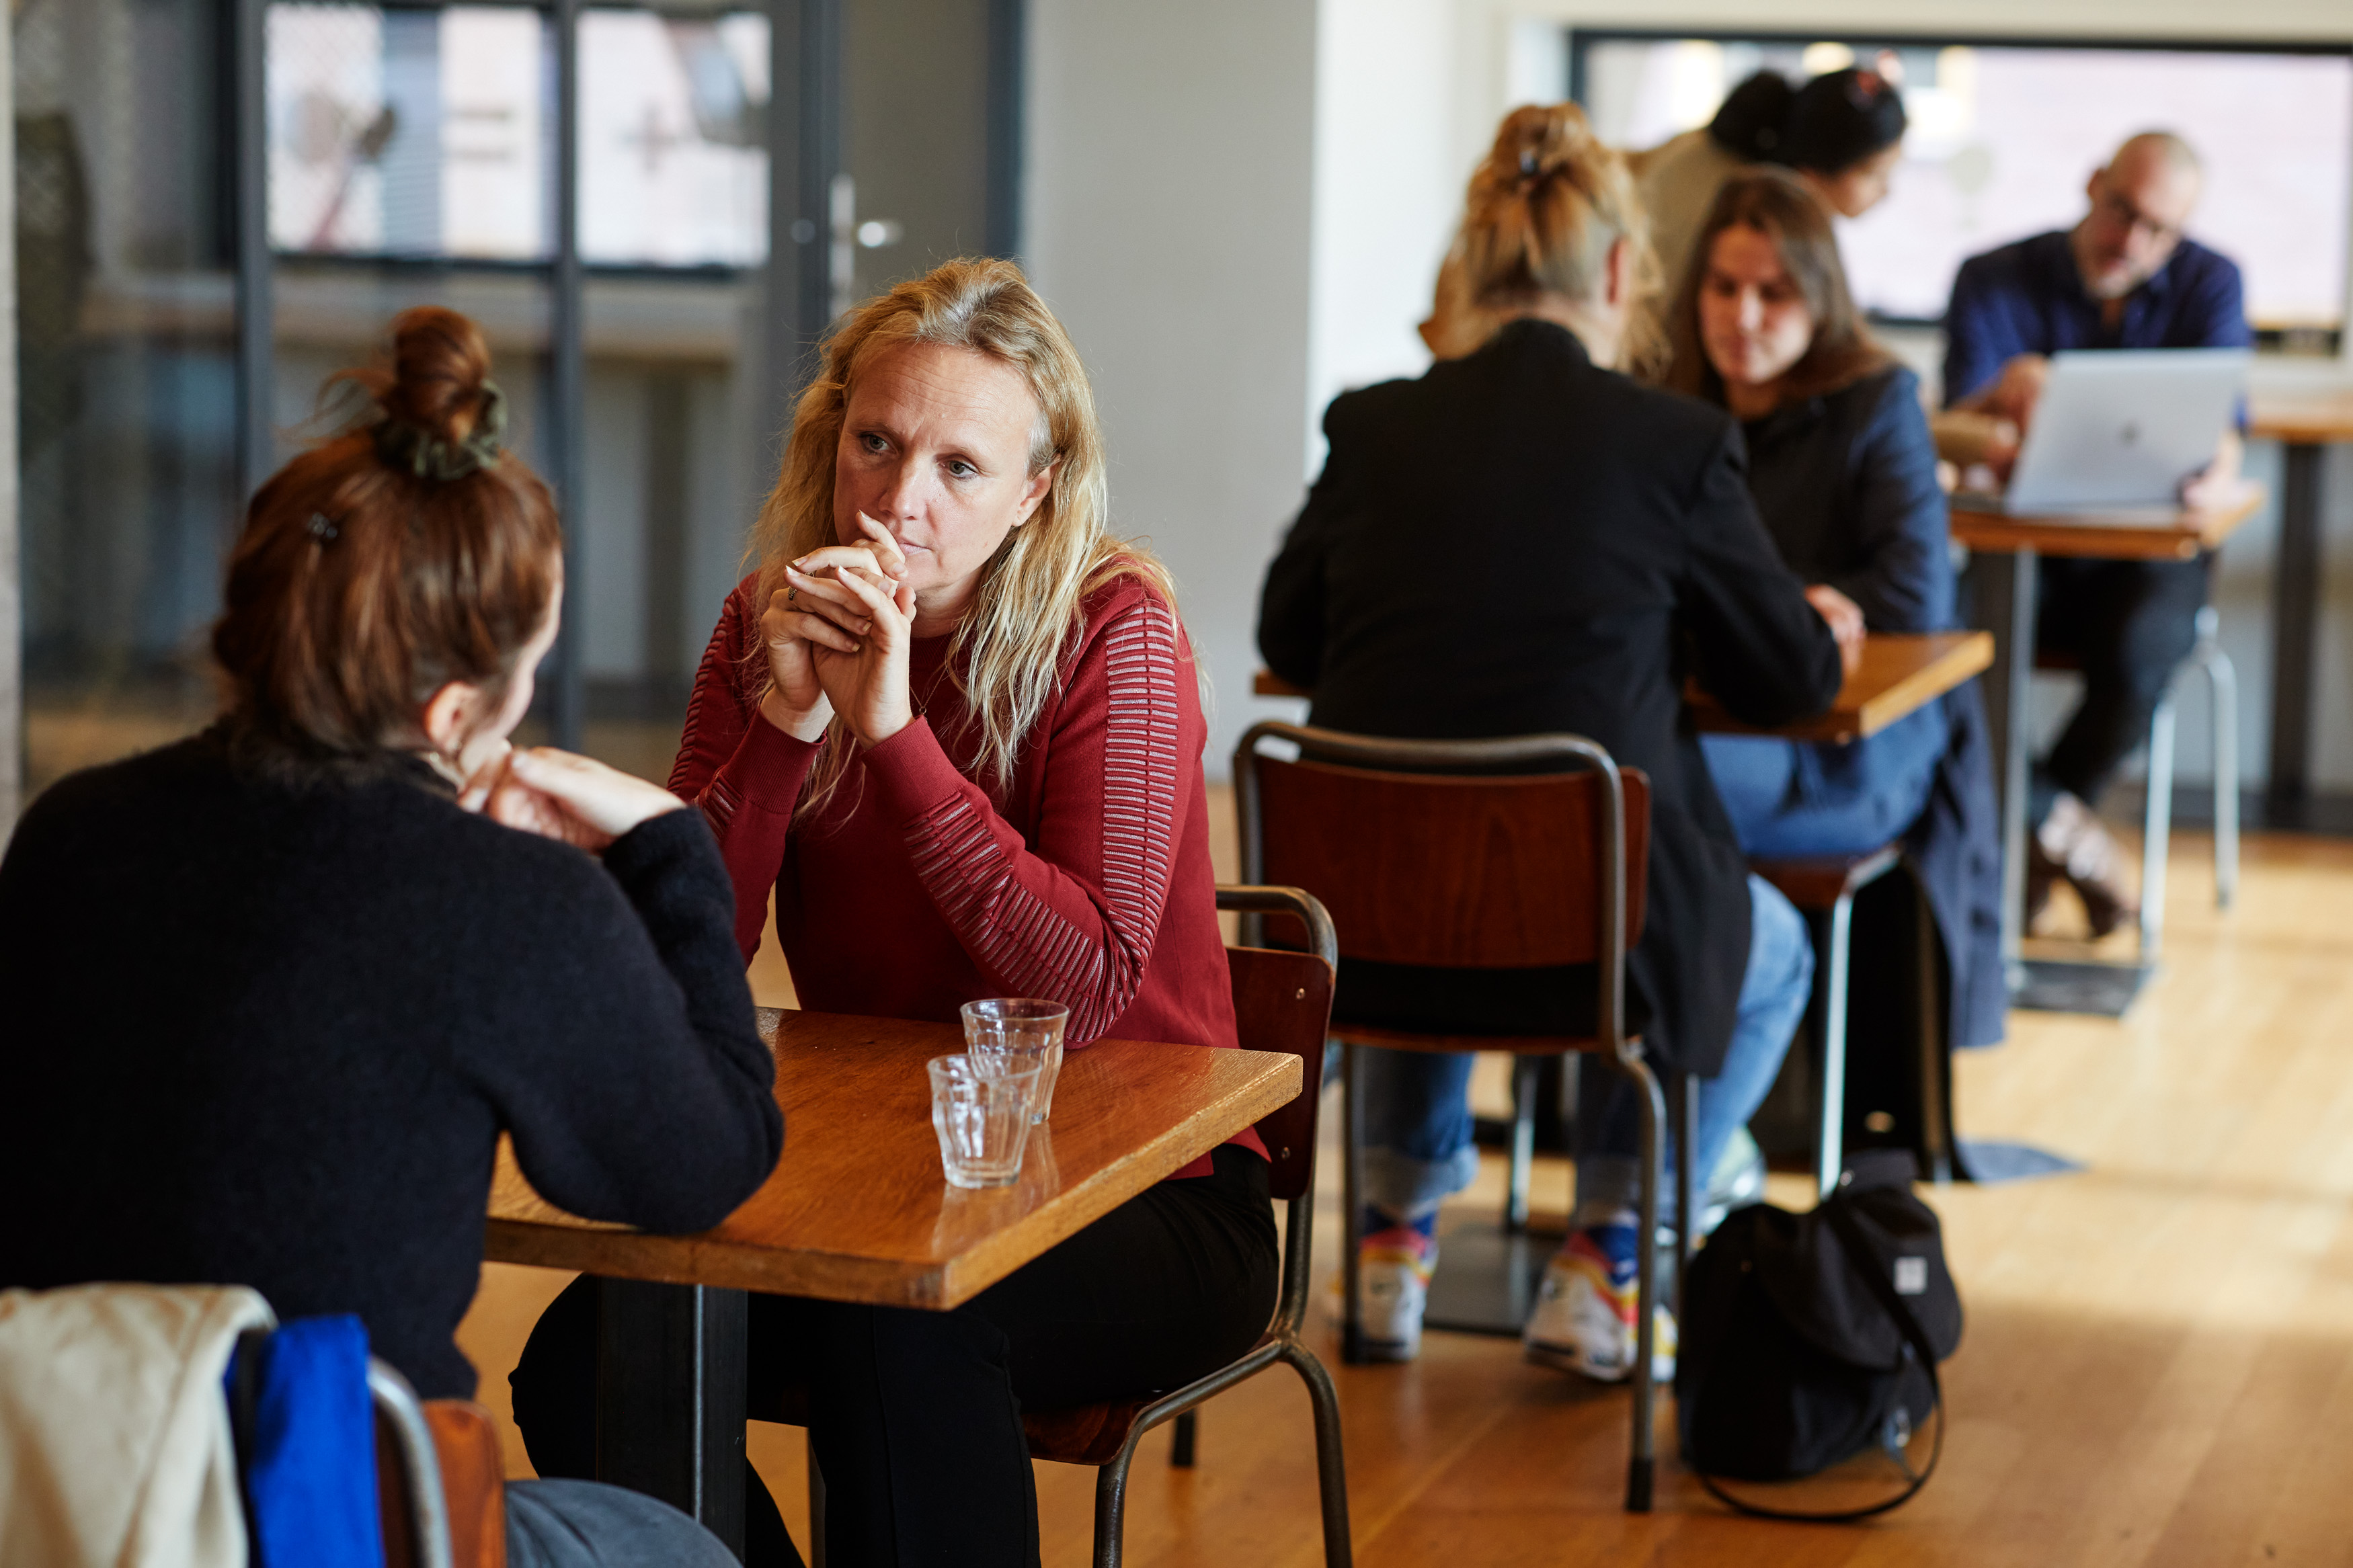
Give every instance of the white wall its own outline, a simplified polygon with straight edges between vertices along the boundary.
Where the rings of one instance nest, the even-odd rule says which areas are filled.
[[[1221,775],[1238,730],[1249,721],[1256,592],[1274,527],[1298,505],[1307,435],[1310,244],[1316,32],[1314,0],[1189,0],[1182,5],[1106,0],[1033,0],[1029,12],[1024,247],[1033,280],[1070,331],[1091,374],[1107,437],[1114,526],[1148,540],[1178,577],[1184,615],[1217,690],[1208,763]]]

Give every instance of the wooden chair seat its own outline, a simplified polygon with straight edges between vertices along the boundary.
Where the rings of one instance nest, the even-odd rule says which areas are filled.
[[[1832,910],[1841,897],[1850,896],[1893,868],[1901,858],[1901,846],[1891,844],[1858,855],[1797,859],[1752,861],[1750,869],[1780,891],[1799,910],[1819,912]]]
[[[1120,1454],[1139,1415],[1159,1396],[1155,1394],[1051,1411],[1024,1412],[1024,1427],[1032,1458],[1098,1468],[1109,1464]]]

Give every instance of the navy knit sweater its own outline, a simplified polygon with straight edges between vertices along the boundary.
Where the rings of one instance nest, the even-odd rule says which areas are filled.
[[[679,1233],[713,1226],[756,1188],[781,1153],[783,1124],[732,931],[733,891],[701,814],[670,812],[624,836],[599,858],[462,812],[421,763],[395,761],[367,775],[298,782],[237,763],[218,731],[60,781],[26,811],[0,865],[0,1288],[113,1279],[250,1284],[284,1317],[357,1311],[375,1349],[428,1397],[471,1396],[476,1378],[452,1336],[476,1289],[496,1137],[510,1130],[523,1170],[543,1195],[575,1214]]]

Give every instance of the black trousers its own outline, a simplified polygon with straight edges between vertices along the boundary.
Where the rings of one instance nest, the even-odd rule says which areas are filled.
[[[2050,754],[2037,768],[2030,810],[2040,824],[2061,789],[2094,806],[2120,767],[2145,741],[2153,712],[2178,668],[2195,644],[2195,616],[2208,596],[2210,555],[2192,561],[2155,562],[2046,558],[2042,563],[2037,647],[2065,651],[2081,661],[2084,682],[2083,699]]]
[[[776,1419],[784,1389],[806,1386],[814,1447],[827,1483],[828,1553],[836,1568],[943,1564],[1034,1568],[1039,1559],[1036,1502],[1020,1410],[1057,1408],[1176,1387],[1240,1357],[1269,1325],[1278,1290],[1278,1250],[1264,1159],[1229,1145],[1214,1152],[1212,1176],[1158,1184],[953,1312],[866,1307],[756,1295],[750,1300],[748,1410],[754,1419]],[[541,1477],[594,1475],[596,1292],[584,1276],[543,1314],[511,1379],[515,1418]],[[798,1563],[773,1500],[754,1476],[747,1476],[747,1564],[758,1568]]]

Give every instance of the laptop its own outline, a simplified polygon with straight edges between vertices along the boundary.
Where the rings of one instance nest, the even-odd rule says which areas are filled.
[[[1970,496],[1965,502],[1978,510],[2022,513],[2091,510],[2172,513],[2182,482],[2208,466],[2243,395],[2251,353],[2243,349],[2066,351],[2052,356],[2050,373],[2005,494],[1998,498]]]

